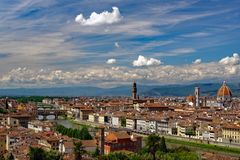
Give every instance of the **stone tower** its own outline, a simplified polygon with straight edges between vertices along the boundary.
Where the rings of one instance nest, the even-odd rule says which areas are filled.
[[[135,81],[134,82],[132,88],[132,99],[135,99],[133,100],[137,99],[137,85]]]
[[[198,107],[200,106],[200,88],[199,87],[195,87],[195,106]]]

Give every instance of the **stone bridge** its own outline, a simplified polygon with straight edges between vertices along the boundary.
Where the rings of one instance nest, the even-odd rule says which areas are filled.
[[[37,115],[39,116],[43,116],[43,120],[46,120],[48,116],[54,116],[54,119],[58,119],[58,116],[66,116],[67,115],[67,111],[65,110],[50,110],[44,109],[46,110],[37,110]]]

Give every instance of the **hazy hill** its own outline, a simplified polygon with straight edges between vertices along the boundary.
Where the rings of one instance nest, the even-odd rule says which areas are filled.
[[[130,96],[131,94],[131,86],[123,86],[112,88],[102,88],[86,86],[81,86],[77,87],[71,87],[49,88],[29,88],[7,89],[0,89],[0,96]],[[138,85],[138,92],[140,96],[186,96],[194,93],[194,87],[198,86],[199,88],[200,86],[201,94],[204,95],[209,95],[213,96],[216,95],[217,91],[221,85],[222,84],[214,83],[210,83],[206,84],[199,84],[181,85],[177,85],[155,86],[148,86]],[[235,84],[229,84],[234,96],[236,96],[240,95],[240,89],[239,85]]]

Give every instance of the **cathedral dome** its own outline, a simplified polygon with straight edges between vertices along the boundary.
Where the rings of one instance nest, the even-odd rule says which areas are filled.
[[[232,97],[232,93],[229,87],[227,86],[225,81],[224,81],[222,86],[221,87],[218,91],[217,93],[217,97]]]
[[[186,98],[188,102],[193,102],[194,101],[194,97],[192,95],[188,95],[190,96],[186,96],[188,97]]]

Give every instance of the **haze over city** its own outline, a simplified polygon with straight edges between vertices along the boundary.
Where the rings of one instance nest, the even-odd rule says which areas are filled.
[[[58,0],[50,0],[46,1],[38,0],[12,0],[10,1],[0,1],[0,84],[2,88],[78,86],[87,85],[102,87],[111,87],[131,84],[134,80],[146,85],[186,84],[200,82],[221,82],[225,80],[232,82],[237,82],[240,75],[239,54],[240,38],[240,2],[236,0],[219,0],[200,1],[196,0],[182,1],[150,1],[95,0],[70,0],[66,1]]]

